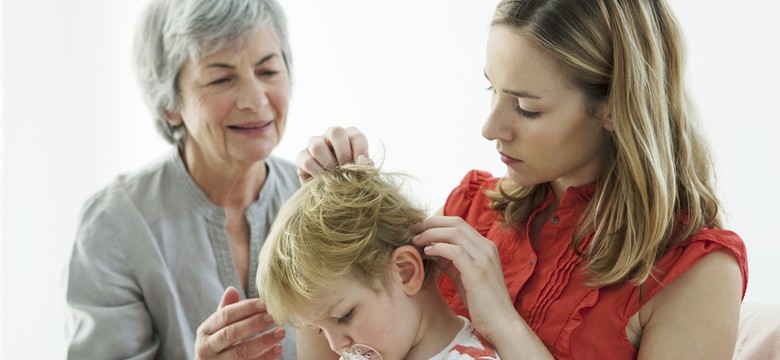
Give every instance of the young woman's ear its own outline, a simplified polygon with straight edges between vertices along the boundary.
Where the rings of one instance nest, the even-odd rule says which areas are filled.
[[[603,124],[603,126],[607,131],[612,132],[614,131],[614,126],[611,109],[610,102],[606,101],[601,105],[600,114],[600,118]]]
[[[425,275],[421,254],[417,248],[411,245],[405,245],[396,249],[391,256],[393,281],[398,283],[403,289],[407,296],[411,296],[420,291],[424,283]]]
[[[604,120],[604,125],[603,125],[606,130],[610,132],[614,132],[614,125],[613,123],[611,114],[606,114]]]

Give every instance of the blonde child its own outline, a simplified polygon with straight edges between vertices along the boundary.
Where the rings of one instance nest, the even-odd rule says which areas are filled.
[[[456,315],[447,305],[438,289],[433,261],[423,256],[420,249],[411,244],[415,225],[427,215],[405,198],[395,176],[381,173],[371,165],[349,164],[318,174],[304,185],[283,205],[260,254],[257,281],[260,298],[265,301],[269,312],[277,321],[303,328],[313,328],[326,338],[332,350],[346,359],[379,358],[386,360],[401,359],[499,359],[491,345],[475,332],[467,319]]]

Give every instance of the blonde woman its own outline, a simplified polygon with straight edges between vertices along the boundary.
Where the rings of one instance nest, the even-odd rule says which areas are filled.
[[[401,359],[499,359],[492,347],[474,331],[467,319],[456,315],[447,305],[436,285],[436,271],[432,260],[425,257],[412,243],[414,225],[425,217],[425,213],[404,198],[397,176],[380,173],[371,165],[347,164],[317,176],[303,186],[283,205],[260,254],[256,280],[260,296],[266,303],[269,313],[279,322],[315,329],[326,338],[332,350],[348,359],[352,356],[363,355],[386,360]],[[328,352],[322,352],[308,358],[327,358]]]
[[[419,222],[414,242],[448,275],[439,285],[451,309],[470,318],[476,330],[488,338],[503,358],[651,359],[730,359],[734,350],[741,301],[748,283],[745,245],[737,235],[721,228],[709,153],[699,132],[684,83],[684,46],[677,21],[664,0],[502,0],[497,6],[490,30],[484,71],[493,92],[491,109],[481,134],[496,144],[498,155],[507,166],[508,175],[500,179],[481,171],[471,171],[451,193],[441,213]],[[303,179],[340,163],[367,159],[366,138],[356,129],[333,128],[299,154],[299,175]],[[300,333],[299,351],[319,346],[313,334]]]

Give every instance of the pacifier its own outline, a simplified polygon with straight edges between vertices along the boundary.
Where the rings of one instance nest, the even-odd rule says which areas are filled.
[[[381,355],[377,351],[370,347],[366,345],[360,344],[354,344],[350,349],[346,349],[342,351],[341,355],[340,360],[382,360]]]

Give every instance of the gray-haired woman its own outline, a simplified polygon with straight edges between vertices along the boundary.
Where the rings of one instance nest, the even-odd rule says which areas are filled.
[[[153,0],[143,17],[137,37],[136,52],[137,69],[142,90],[162,135],[175,147],[168,155],[133,173],[121,176],[86,203],[66,274],[68,357],[81,359],[140,358],[184,359],[189,358],[295,358],[294,336],[283,329],[265,329],[272,324],[257,297],[254,277],[259,249],[281,204],[299,185],[294,164],[271,156],[284,131],[291,88],[290,75],[291,60],[284,14],[275,0]]]

